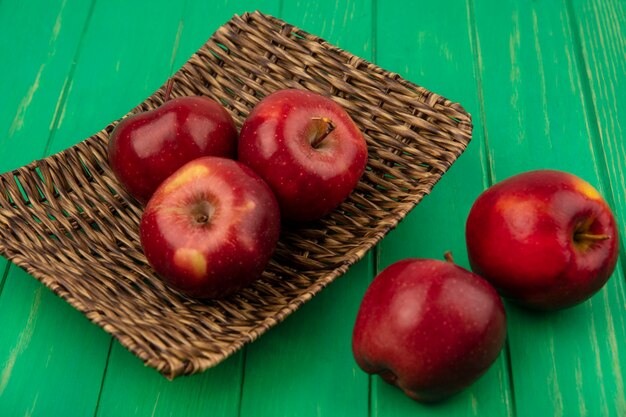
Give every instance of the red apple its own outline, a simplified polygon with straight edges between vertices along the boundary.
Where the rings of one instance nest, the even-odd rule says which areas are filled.
[[[128,192],[139,201],[145,204],[159,185],[176,170],[189,161],[204,156],[219,156],[232,158],[236,156],[237,133],[233,120],[225,108],[216,102],[206,97],[189,96],[171,100],[155,110],[136,114],[121,121],[111,133],[108,149],[108,161],[115,175]]]
[[[605,284],[615,267],[618,255],[618,234],[615,220],[610,209],[599,193],[588,183],[572,174],[550,170],[539,170],[513,176],[493,186],[480,195],[474,204],[467,219],[466,236],[470,264],[473,270],[491,282],[502,295],[524,306],[545,310],[569,307],[586,300]]]
[[[320,218],[338,206],[354,189],[365,168],[367,160],[367,146],[360,131],[342,107],[327,97],[303,90],[281,90],[266,97],[254,108],[242,126],[238,148],[238,158],[261,176],[273,190],[277,198],[284,218],[299,221],[307,221]]]
[[[398,386],[410,397],[418,401],[429,402],[441,400],[467,387],[487,370],[498,356],[506,337],[506,317],[503,305],[496,291],[482,278],[450,262],[427,259],[406,259],[389,266],[377,276],[367,290],[359,310],[353,332],[353,353],[358,365],[367,373],[380,375],[386,382]]]
[[[202,298],[216,298],[225,296],[247,285],[259,277],[266,266],[276,246],[280,229],[279,207],[269,187],[251,169],[236,161],[217,157],[203,157],[187,163],[161,184],[147,205],[140,224],[140,237],[146,258],[156,272],[173,286],[192,296]]]

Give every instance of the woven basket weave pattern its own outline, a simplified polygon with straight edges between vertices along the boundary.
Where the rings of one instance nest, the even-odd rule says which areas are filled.
[[[287,316],[355,263],[412,209],[465,149],[471,137],[471,119],[462,107],[277,19],[257,12],[234,17],[217,31],[201,49],[175,74],[171,97],[205,95],[223,103],[229,109],[239,128],[252,107],[262,98],[277,89],[300,88],[330,96],[347,110],[366,136],[369,153],[368,167],[355,191],[337,210],[316,223],[284,225],[275,255],[260,281],[226,299],[210,302],[192,300],[165,286],[149,267],[139,245],[138,232],[141,208],[119,185],[106,162],[106,143],[116,121],[94,136],[65,151],[0,177],[0,253],[27,271],[109,333],[149,365],[169,378],[199,372],[216,364]],[[162,103],[166,86],[162,87],[129,114],[155,108]]]

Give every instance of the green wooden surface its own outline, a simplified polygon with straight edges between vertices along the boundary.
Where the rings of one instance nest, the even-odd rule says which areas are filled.
[[[468,267],[464,239],[465,220],[474,199],[484,188],[486,175],[483,124],[481,117],[471,32],[471,10],[464,0],[446,2],[412,3],[405,13],[399,13],[393,8],[381,7],[378,11],[378,26],[398,28],[394,31],[377,30],[378,63],[449,98],[460,102],[474,117],[474,130],[473,141],[465,153],[436,186],[433,191],[379,246],[380,257],[379,270],[398,260],[409,257],[425,257],[443,259],[444,251],[451,250],[458,264]],[[508,385],[506,354],[503,354],[485,376],[468,390],[435,407],[418,405],[378,378],[374,378],[374,415],[382,417],[410,415],[421,412],[426,415],[445,416],[506,416],[512,407]],[[415,14],[429,16],[418,25],[414,24]]]
[[[360,299],[376,271],[403,257],[439,257],[450,248],[459,264],[468,266],[464,242],[464,222],[473,201],[486,186],[516,173],[541,167],[573,171],[599,188],[616,212],[622,236],[626,236],[626,122],[626,4],[620,0],[508,1],[453,0],[449,2],[357,0],[344,1],[230,0],[143,1],[67,0],[30,1],[0,0],[0,93],[0,171],[7,171],[71,146],[129,110],[162,83],[232,14],[257,9],[284,19],[464,105],[474,115],[474,136],[469,148],[424,201],[372,253],[287,320],[225,362],[203,374],[167,381],[20,269],[0,259],[0,416],[535,416],[626,416],[624,387],[626,352],[625,240],[616,272],[603,290],[583,305],[554,314],[534,314],[507,304],[509,323],[507,345],[493,367],[471,388],[441,404],[426,406],[413,402],[375,376],[370,378],[355,365],[350,352],[351,330]]]
[[[82,416],[92,414],[98,397],[110,338],[80,314],[17,267],[9,266],[0,297],[0,319],[5,324],[0,330],[0,416],[30,415],[48,416],[53,415]],[[6,77],[0,90],[8,93],[2,108],[2,157],[0,161],[3,171],[15,168],[45,155],[53,135],[74,62],[80,51],[81,38],[87,24],[90,10],[89,2],[52,1],[40,9],[38,19],[33,18],[33,7],[19,2],[1,1],[0,6],[0,25],[10,31],[2,35],[0,50],[5,58],[0,64]]]

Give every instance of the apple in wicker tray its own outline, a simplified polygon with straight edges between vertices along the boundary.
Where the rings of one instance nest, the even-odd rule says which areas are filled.
[[[363,135],[345,110],[331,99],[309,91],[289,89],[278,91],[266,97],[256,105],[242,126],[238,147],[238,159],[256,171],[269,185],[277,197],[283,218],[298,221],[308,221],[318,219],[338,206],[355,188],[366,166],[368,153]]]
[[[144,205],[159,185],[170,175],[187,162],[202,156],[218,156],[235,158],[236,152],[237,132],[232,118],[223,106],[209,98],[196,96],[189,96],[171,100],[154,110],[133,115],[121,121],[111,133],[108,148],[108,157],[109,163],[116,177],[129,193]]]
[[[379,375],[387,382],[400,388],[410,397],[418,401],[429,402],[439,401],[465,388],[483,374],[496,359],[504,343],[506,335],[506,316],[502,302],[494,288],[486,281],[477,275],[452,263],[449,256],[449,262],[430,259],[406,259],[393,264],[381,272],[372,282],[365,294],[358,312],[353,332],[353,353],[357,363],[365,372]]]
[[[267,184],[248,167],[236,161],[218,157],[202,157],[186,164],[164,181],[157,189],[145,208],[140,225],[140,237],[145,256],[152,267],[167,283],[191,296],[201,298],[217,298],[225,296],[249,284],[261,275],[275,249],[280,231],[280,212],[275,198]]]
[[[585,300],[598,291],[608,280],[616,265],[618,254],[618,233],[614,217],[609,207],[598,192],[589,183],[569,173],[551,170],[538,170],[517,175],[500,182],[487,190],[476,200],[467,219],[466,236],[469,259],[473,270],[492,283],[502,295],[524,306],[546,310],[569,307]]]

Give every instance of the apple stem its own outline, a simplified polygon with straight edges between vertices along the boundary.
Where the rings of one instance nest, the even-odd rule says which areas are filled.
[[[164,96],[164,103],[168,101],[169,100],[172,89],[173,88],[174,80],[173,78],[169,78],[167,83],[166,86],[166,90]]]
[[[312,147],[316,149],[325,138],[336,128],[330,119],[326,117],[315,117],[311,119],[314,123],[314,135],[313,139],[311,143]]]
[[[610,238],[610,236],[603,234],[597,234],[581,233],[577,233],[575,236],[576,240],[579,241],[585,240],[590,241],[597,241],[606,240]]]
[[[444,254],[444,258],[447,262],[452,263],[454,263],[454,259],[451,251],[446,251]]]

